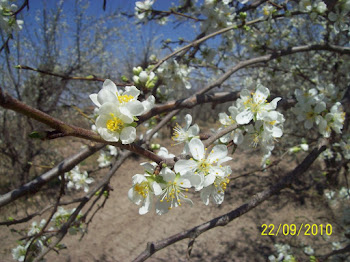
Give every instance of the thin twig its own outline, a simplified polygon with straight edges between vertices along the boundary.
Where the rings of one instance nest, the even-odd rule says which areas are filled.
[[[76,219],[79,213],[85,205],[95,194],[98,191],[102,188],[107,184],[108,184],[111,178],[114,174],[128,157],[132,154],[130,151],[125,151],[120,154],[118,159],[107,174],[104,179],[105,180],[100,181],[98,185],[95,186],[93,190],[86,194],[79,205],[71,215],[67,221],[60,229],[57,235],[55,240],[53,240],[49,246],[44,248],[39,255],[35,258],[34,262],[38,262],[42,260],[45,255],[51,250],[54,249],[57,244],[64,238],[67,233],[70,226]]]

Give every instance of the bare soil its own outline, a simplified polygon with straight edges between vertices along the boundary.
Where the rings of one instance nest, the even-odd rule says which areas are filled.
[[[212,204],[205,206],[201,201],[198,194],[193,194],[192,199],[195,205],[191,207],[183,205],[162,216],[156,215],[154,211],[142,216],[138,215],[138,207],[128,200],[127,193],[131,185],[131,177],[135,174],[144,172],[139,164],[143,160],[130,157],[111,179],[111,186],[113,190],[104,208],[97,213],[89,227],[86,235],[80,240],[81,235],[67,235],[62,242],[68,247],[58,253],[51,252],[46,256],[47,261],[70,261],[74,262],[105,261],[133,261],[146,247],[147,242],[158,241],[177,233],[201,224],[211,219],[229,212],[249,200],[252,195],[263,190],[269,185],[275,182],[295,166],[295,161],[287,157],[282,161],[279,167],[274,167],[265,172],[259,172],[246,176],[231,180],[225,196],[225,201],[219,206]],[[309,261],[309,257],[299,250],[306,245],[310,245],[315,249],[316,255],[322,255],[331,252],[331,241],[338,241],[343,231],[339,221],[340,215],[335,213],[336,207],[329,206],[323,196],[319,194],[313,185],[308,191],[302,189],[309,184],[312,177],[320,168],[320,164],[316,162],[311,169],[303,175],[303,179],[297,183],[296,188],[283,190],[280,194],[274,196],[250,212],[236,219],[224,227],[215,228],[201,235],[195,239],[191,255],[191,261],[267,261],[268,255],[275,254],[274,243],[288,243],[300,261]],[[272,225],[286,224],[299,226],[306,223],[319,225],[330,223],[333,227],[332,235],[327,240],[324,235],[308,236],[303,235],[295,236],[281,234],[277,236],[262,236],[263,224]],[[259,168],[261,154],[257,152],[242,152],[237,150],[231,165],[233,171],[232,178]],[[178,242],[154,254],[148,261],[187,261],[186,256],[189,239]],[[45,206],[51,197],[37,195],[31,200],[33,204],[28,206],[28,202],[18,201],[15,206],[1,210],[1,221],[11,214],[15,218],[24,216],[23,206],[29,213],[39,206]],[[10,233],[11,227],[1,227],[0,234],[0,261],[12,261],[11,249],[15,247],[18,234]],[[180,147],[169,147],[172,153],[179,153]],[[12,227],[18,229],[27,227],[31,222],[24,225]],[[168,146],[171,141],[163,141]],[[34,220],[39,221],[39,217]]]

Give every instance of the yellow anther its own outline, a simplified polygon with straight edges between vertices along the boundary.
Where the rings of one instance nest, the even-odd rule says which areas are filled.
[[[126,103],[133,99],[134,97],[130,95],[121,95],[121,96],[117,94],[118,99],[119,103]]]
[[[124,125],[124,122],[120,119],[114,116],[114,114],[111,114],[112,118],[106,122],[106,126],[108,130],[115,132],[119,132],[123,129]]]

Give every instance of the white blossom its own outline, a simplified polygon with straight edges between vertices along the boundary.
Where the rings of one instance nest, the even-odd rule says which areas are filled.
[[[85,191],[83,192],[87,192],[89,191],[89,187],[88,185],[94,182],[94,179],[93,178],[89,178],[88,175],[87,171],[84,171],[82,174],[80,171],[79,166],[75,166],[72,170],[66,173],[65,174],[65,180],[68,181],[67,186],[68,189],[73,188],[74,188],[77,190],[81,189],[81,188]]]
[[[174,128],[174,130],[172,138],[176,143],[177,144],[185,143],[184,152],[182,153],[188,153],[189,151],[188,146],[188,142],[192,140],[191,139],[195,138],[199,138],[199,134],[200,130],[198,125],[196,124],[195,124],[191,126],[192,121],[192,117],[190,114],[186,114],[185,119],[185,126],[182,128],[177,122]]]
[[[159,216],[166,213],[173,208],[181,206],[183,201],[191,205],[193,204],[186,194],[189,188],[191,188],[193,184],[195,184],[198,179],[194,174],[188,173],[181,175],[180,173],[176,173],[171,170],[167,167],[164,167],[161,172],[160,175],[165,182],[162,192],[156,204],[156,212]]]
[[[135,14],[138,19],[142,20],[146,18],[148,14],[149,13],[147,11],[151,10],[152,6],[154,2],[154,0],[147,0],[143,1],[137,1],[135,4]]]
[[[207,158],[205,157],[206,151],[203,144],[199,138],[193,138],[189,143],[189,150],[193,158],[189,160],[180,160],[175,163],[175,170],[181,174],[185,174],[189,172],[196,174],[202,182],[195,186],[197,191],[214,183],[217,176],[225,177],[225,169],[222,168],[221,164],[232,159],[232,158],[227,156],[228,151],[226,145],[217,145],[212,149]]]
[[[225,190],[227,189],[227,186],[229,182],[229,177],[232,172],[231,168],[229,166],[225,166],[224,171],[225,171],[223,176],[216,176],[214,181],[213,184],[203,188],[200,192],[200,196],[205,205],[209,204],[210,195],[213,199],[214,203],[218,205],[222,203],[224,199]]]
[[[310,256],[312,256],[314,253],[314,251],[312,247],[310,246],[306,246],[304,249],[304,253]]]
[[[159,195],[162,193],[162,189],[158,182],[157,182],[155,177],[153,173],[156,165],[157,164],[144,163],[140,164],[145,168],[145,174],[137,174],[133,176],[132,181],[132,186],[128,192],[128,198],[134,203],[141,206],[139,209],[139,214],[141,215],[145,214],[149,212],[152,206],[153,199],[153,195]]]
[[[237,123],[242,125],[247,124],[252,120],[256,121],[259,120],[263,120],[264,118],[263,116],[265,112],[271,111],[276,109],[278,101],[282,99],[280,97],[274,98],[269,104],[266,99],[270,94],[269,89],[265,87],[260,84],[259,83],[257,89],[255,93],[251,93],[250,91],[246,89],[242,90],[240,96],[241,98],[237,100],[237,106],[240,112],[236,117]]]

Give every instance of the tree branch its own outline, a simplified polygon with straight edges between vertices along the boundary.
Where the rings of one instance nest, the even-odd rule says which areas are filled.
[[[95,194],[95,193],[109,183],[110,179],[123,163],[131,154],[132,153],[127,151],[122,153],[121,152],[120,156],[116,162],[110,170],[104,179],[104,180],[100,181],[98,185],[94,186],[96,187],[88,193],[86,195],[82,200],[81,202],[74,212],[69,218],[66,223],[62,226],[58,233],[56,237],[56,239],[51,242],[50,246],[44,248],[40,254],[35,258],[34,262],[38,262],[52,249],[62,240],[67,233],[70,226],[75,220],[79,213],[85,205]]]
[[[119,142],[109,142],[104,140],[97,134],[93,131],[71,125],[67,124],[62,121],[51,116],[41,111],[31,107],[14,98],[7,93],[2,91],[0,87],[0,106],[5,108],[10,109],[43,123],[56,130],[61,132],[63,134],[60,136],[73,136],[82,138],[96,142],[101,143],[108,144],[128,150],[140,155],[144,156],[158,163],[164,160],[152,152],[145,149],[134,143],[125,145]],[[55,136],[59,136],[56,132]]]
[[[79,163],[93,154],[104,147],[104,144],[97,144],[99,145],[87,147],[78,153],[67,158],[58,164],[57,166],[17,189],[15,189],[5,194],[0,196],[0,207],[2,207],[25,195],[35,193],[40,190],[40,188],[48,182],[62,174],[70,170]]]
[[[271,186],[267,189],[255,195],[247,202],[236,209],[224,215],[215,218],[191,229],[178,233],[167,238],[156,242],[148,243],[145,251],[144,251],[133,261],[135,262],[144,261],[158,251],[170,245],[187,238],[192,239],[197,237],[201,234],[213,228],[220,226],[224,226],[236,218],[241,216],[259,205],[273,195],[290,185],[295,179],[303,174],[311,165],[322,152],[327,148],[322,142],[319,147],[314,149],[303,161],[300,165],[280,179],[277,183]]]

